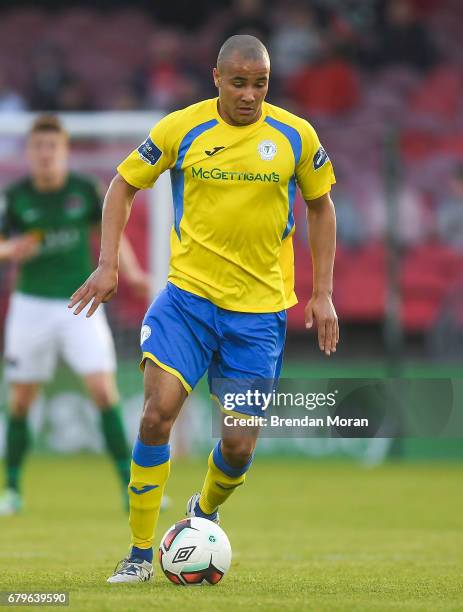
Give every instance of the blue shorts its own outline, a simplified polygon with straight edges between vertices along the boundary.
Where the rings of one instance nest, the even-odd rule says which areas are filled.
[[[286,332],[286,311],[271,313],[243,313],[220,308],[208,300],[168,283],[149,308],[145,316],[141,332],[142,368],[147,358],[177,377],[188,392],[192,390],[207,370],[210,391],[222,404],[223,382],[238,379],[276,381],[280,375]],[[258,410],[244,406],[234,410],[242,414],[260,414]]]

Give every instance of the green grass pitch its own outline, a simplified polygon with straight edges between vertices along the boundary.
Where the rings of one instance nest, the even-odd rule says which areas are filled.
[[[125,555],[128,544],[127,516],[122,511],[120,489],[107,459],[93,456],[74,457],[31,457],[25,473],[25,512],[20,516],[0,519],[0,590],[70,591],[70,609],[80,611],[194,610],[219,612],[237,610],[290,611],[442,611],[463,610],[463,465],[455,463],[393,464],[367,469],[352,463],[312,462],[299,459],[269,460],[257,458],[244,487],[237,491],[222,510],[222,525],[230,537],[234,556],[229,574],[215,587],[184,588],[171,585],[156,567],[155,581],[146,584],[109,586],[104,582],[118,560]],[[171,509],[162,515],[156,538],[156,544],[166,529],[183,515],[186,498],[201,486],[206,460],[174,463],[167,491],[174,503]]]

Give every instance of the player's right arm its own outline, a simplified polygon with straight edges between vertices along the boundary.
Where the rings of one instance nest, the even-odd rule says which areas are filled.
[[[71,297],[69,309],[78,304],[73,314],[78,314],[93,300],[91,307],[87,313],[87,317],[91,316],[100,304],[111,299],[117,290],[118,283],[119,253],[122,234],[129,217],[132,203],[138,189],[125,181],[118,173],[112,180],[105,197],[103,208],[102,221],[101,243],[99,261],[96,269],[85,282]]]
[[[8,239],[6,239],[2,236],[0,236],[0,261],[11,261],[16,263],[20,263],[29,259],[37,253],[39,246],[39,241],[37,237],[30,234],[24,235]]]
[[[69,308],[75,308],[74,314],[78,314],[92,301],[86,316],[90,317],[102,302],[110,300],[116,294],[118,282],[119,256],[122,234],[129,217],[133,200],[138,190],[152,187],[161,173],[173,165],[175,160],[174,147],[172,136],[172,118],[176,116],[176,112],[162,119],[151,131],[149,137],[118,166],[118,173],[112,181],[105,197],[103,208],[101,231],[101,245],[98,266],[86,281],[71,297]]]
[[[15,228],[11,218],[9,195],[5,194],[0,194],[0,261],[11,261],[16,263],[20,263],[34,256],[38,252],[40,240],[38,236],[34,233],[20,234],[18,228]],[[16,235],[9,237],[14,232]]]

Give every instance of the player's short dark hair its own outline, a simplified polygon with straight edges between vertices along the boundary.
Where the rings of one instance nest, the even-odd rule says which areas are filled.
[[[29,136],[35,133],[44,132],[54,132],[62,134],[68,138],[68,134],[58,116],[47,114],[36,117],[29,131]]]
[[[270,63],[268,51],[265,46],[256,36],[244,35],[234,35],[230,37],[225,41],[220,49],[217,60],[217,67],[228,61],[232,55],[236,53],[244,59],[251,60],[255,60],[266,59]]]

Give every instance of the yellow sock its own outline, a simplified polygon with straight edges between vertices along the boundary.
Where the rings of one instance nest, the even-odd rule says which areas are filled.
[[[134,447],[131,465],[131,477],[128,489],[130,509],[129,522],[132,534],[132,543],[138,553],[142,550],[150,550],[148,557],[152,557],[153,538],[158,519],[164,488],[168,478],[170,469],[170,448],[168,444],[155,446],[145,445],[138,439]]]
[[[240,468],[236,468],[227,464],[224,459],[221,450],[221,443],[219,442],[209,456],[208,463],[208,469],[201,493],[199,504],[199,510],[206,514],[211,514],[215,513],[220,505],[226,501],[236,488],[244,484],[246,473],[252,462],[252,457],[246,465]]]

